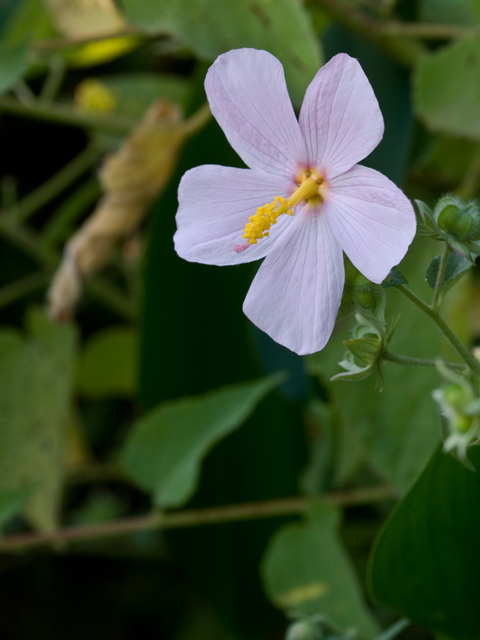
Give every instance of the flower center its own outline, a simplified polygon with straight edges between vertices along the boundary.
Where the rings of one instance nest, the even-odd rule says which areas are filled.
[[[307,202],[314,197],[320,203],[323,199],[321,195],[321,187],[323,180],[318,174],[312,171],[308,171],[299,176],[298,187],[289,198],[284,198],[278,195],[273,201],[258,208],[254,216],[250,217],[248,222],[245,227],[243,236],[248,242],[245,247],[252,244],[256,244],[258,240],[268,236],[271,226],[275,224],[280,215],[285,214],[293,216],[293,207],[303,200]]]

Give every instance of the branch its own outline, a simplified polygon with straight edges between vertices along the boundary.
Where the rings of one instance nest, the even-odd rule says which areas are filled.
[[[40,547],[61,542],[71,542],[118,536],[149,530],[163,530],[183,528],[297,514],[303,512],[309,503],[308,497],[294,497],[199,509],[187,510],[169,513],[152,513],[144,516],[134,517],[103,523],[65,527],[49,533],[26,533],[9,535],[0,539],[0,551],[22,550]],[[381,485],[324,494],[317,496],[327,504],[338,506],[346,506],[364,504],[398,497],[390,486]]]
[[[383,50],[400,64],[408,68],[413,67],[420,57],[424,55],[427,51],[426,47],[416,39],[404,34],[391,33],[385,25],[390,24],[371,17],[347,0],[316,0],[317,4],[327,12],[338,24],[368,41],[375,46]]]
[[[459,38],[476,35],[480,34],[480,29],[466,26],[442,24],[420,23],[405,23],[394,21],[383,24],[383,32],[392,35],[415,37],[425,39],[440,39],[438,40]]]
[[[32,103],[27,104],[23,104],[9,97],[0,97],[0,112],[5,112],[22,117],[53,122],[60,124],[87,129],[94,129],[107,131],[118,134],[125,135],[129,133],[136,123],[129,118],[117,115],[93,115],[78,113],[70,108],[50,105],[38,100]]]

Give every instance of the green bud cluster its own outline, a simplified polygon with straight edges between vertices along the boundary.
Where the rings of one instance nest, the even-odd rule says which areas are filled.
[[[447,428],[444,439],[444,451],[452,453],[470,469],[471,465],[466,454],[468,446],[478,443],[480,432],[480,399],[477,395],[472,385],[467,379],[456,374],[443,366],[439,365],[439,370],[448,381],[445,386],[434,391],[432,395],[439,407]]]
[[[369,318],[375,318],[383,322],[386,298],[384,289],[379,285],[372,283],[367,279],[347,260],[345,266],[345,285],[338,317],[340,319],[354,313],[362,315]]]
[[[454,250],[468,260],[474,263],[476,258],[480,253],[480,208],[475,201],[465,203],[459,197],[448,195],[443,197],[438,201],[433,210],[421,200],[415,200],[424,224],[428,231],[430,236],[438,240],[446,240]]]

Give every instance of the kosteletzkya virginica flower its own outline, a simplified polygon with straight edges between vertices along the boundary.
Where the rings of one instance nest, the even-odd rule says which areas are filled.
[[[287,90],[281,63],[268,52],[241,48],[221,55],[209,69],[204,85],[212,112],[232,146],[250,169],[205,165],[187,171],[180,182],[175,245],[177,253],[186,260],[215,265],[232,265],[265,258],[254,279],[242,308],[252,322],[278,342],[301,355],[321,350],[331,336],[345,283],[342,248],[354,265],[371,281],[379,284],[403,257],[415,234],[416,223],[413,207],[400,189],[379,172],[356,164],[377,146],[383,135],[383,119],[373,91],[359,63],[345,54],[338,54],[319,70],[308,89],[297,121]]]

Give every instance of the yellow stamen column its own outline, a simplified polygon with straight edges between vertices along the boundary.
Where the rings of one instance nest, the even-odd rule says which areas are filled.
[[[256,214],[250,217],[248,222],[245,227],[243,238],[247,239],[250,244],[256,244],[257,240],[268,236],[270,227],[276,223],[278,218],[281,214],[293,215],[293,207],[301,201],[314,197],[320,197],[319,188],[323,181],[322,179],[312,175],[308,172],[305,178],[291,196],[287,199],[277,196],[274,201],[258,208]]]

